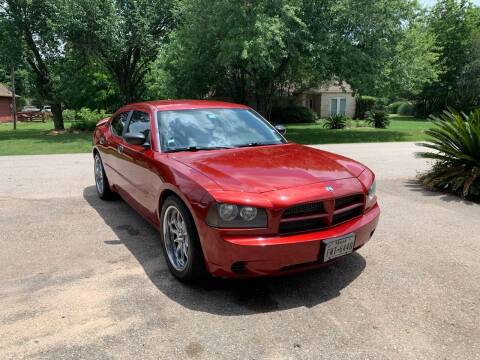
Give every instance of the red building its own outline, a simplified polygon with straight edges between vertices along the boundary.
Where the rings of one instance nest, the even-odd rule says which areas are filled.
[[[0,123],[13,121],[12,114],[12,94],[10,90],[6,87],[4,85],[0,84]]]

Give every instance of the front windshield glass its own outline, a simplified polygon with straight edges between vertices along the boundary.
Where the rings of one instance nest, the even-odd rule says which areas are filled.
[[[269,123],[254,112],[247,109],[193,109],[194,110],[159,111],[157,117],[160,140],[162,151],[201,150],[250,146],[256,146],[285,143],[285,141]]]

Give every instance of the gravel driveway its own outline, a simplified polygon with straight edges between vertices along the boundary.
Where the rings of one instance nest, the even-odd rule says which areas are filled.
[[[379,198],[383,212],[374,238],[363,249],[328,268],[287,277],[243,282],[210,280],[192,288],[175,281],[167,270],[156,232],[122,201],[104,202],[97,199],[93,185],[92,160],[89,154],[68,155],[0,157],[0,359],[27,358],[77,359],[81,358],[238,359],[480,359],[480,206],[450,196],[425,192],[412,181],[417,171],[425,168],[425,161],[413,158],[414,143],[381,143],[373,144],[324,145],[320,147],[361,160],[377,173]]]

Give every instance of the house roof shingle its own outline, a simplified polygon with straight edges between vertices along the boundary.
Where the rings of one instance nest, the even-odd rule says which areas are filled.
[[[7,87],[0,83],[0,97],[5,97],[12,98],[12,93]]]

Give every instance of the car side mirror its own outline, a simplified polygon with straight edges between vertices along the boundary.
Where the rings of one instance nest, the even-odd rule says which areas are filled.
[[[275,129],[282,135],[285,135],[287,131],[286,127],[282,125],[275,125]]]
[[[142,133],[126,133],[125,136],[124,136],[127,143],[134,145],[148,146],[147,140],[144,134]]]

